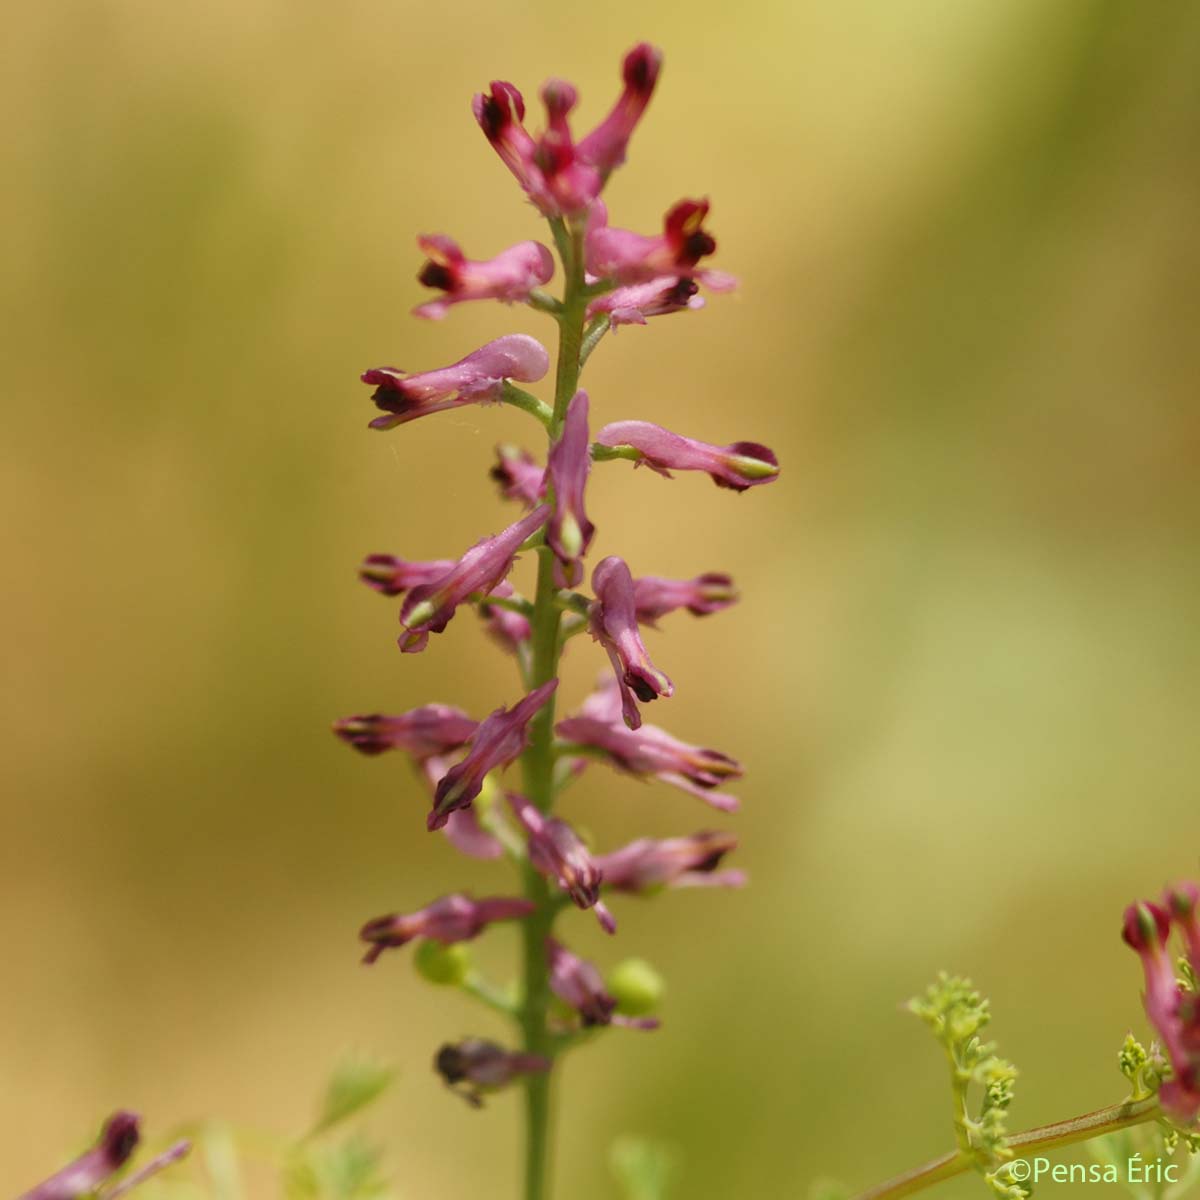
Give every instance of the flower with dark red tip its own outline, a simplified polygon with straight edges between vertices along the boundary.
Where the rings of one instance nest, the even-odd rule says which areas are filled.
[[[507,499],[522,501],[530,507],[539,503],[545,492],[545,470],[528,451],[508,444],[496,446],[497,462],[490,470],[490,477],[499,485],[502,496]]]
[[[554,510],[547,525],[546,540],[556,556],[559,587],[575,587],[583,577],[582,557],[586,555],[594,534],[594,526],[588,519],[585,508],[585,489],[591,462],[588,428],[588,397],[586,392],[578,391],[569,403],[561,431],[548,456],[547,479],[553,490]]]
[[[483,1107],[483,1095],[503,1088],[522,1075],[545,1072],[551,1068],[550,1060],[539,1055],[507,1051],[495,1043],[480,1038],[467,1038],[455,1044],[445,1044],[439,1049],[434,1062],[435,1069],[449,1087],[475,1108]]]
[[[500,400],[506,380],[514,379],[524,382],[535,382],[545,375],[549,367],[549,354],[537,339],[521,334],[509,334],[488,343],[450,366],[415,374],[407,374],[396,368],[386,367],[369,370],[362,375],[362,381],[377,388],[371,398],[384,415],[369,422],[371,429],[387,430],[429,414],[469,404]]]
[[[472,101],[472,111],[485,136],[526,193],[536,200],[535,193],[544,190],[535,159],[536,144],[524,127],[525,106],[522,94],[513,84],[503,81],[492,81],[487,93],[477,94]]]
[[[640,43],[628,52],[623,62],[622,74],[624,87],[614,107],[602,122],[579,142],[576,148],[578,157],[592,165],[605,177],[625,161],[628,143],[653,94],[661,68],[662,56],[660,51],[646,43]]]
[[[492,832],[481,824],[476,807],[472,805],[451,812],[441,831],[456,850],[470,857],[482,860],[494,860],[500,858],[504,851],[503,844]],[[431,799],[435,795],[438,784],[454,763],[450,756],[435,755],[415,762],[418,772],[426,786]]]
[[[540,529],[550,517],[550,507],[543,505],[498,534],[481,540],[468,550],[446,573],[430,583],[410,589],[400,612],[400,621],[406,630],[398,641],[403,652],[419,652],[425,648],[429,634],[442,632],[453,617],[458,606],[475,594],[483,596],[496,590],[511,569],[520,545]]]
[[[559,721],[555,731],[567,742],[597,753],[612,766],[632,774],[653,777],[688,793],[721,811],[732,812],[739,807],[736,797],[716,790],[723,781],[738,778],[744,773],[737,761],[717,751],[691,745],[650,724],[634,729],[627,728],[607,713],[602,716],[590,715],[586,705],[582,714]]]
[[[639,632],[636,615],[633,581],[627,564],[619,557],[611,556],[602,560],[592,572],[592,585],[595,598],[589,608],[589,627],[592,635],[604,648],[610,659],[620,692],[622,716],[629,729],[637,729],[642,723],[634,697],[646,703],[661,696],[670,697],[674,690],[671,680],[651,662]]]
[[[506,766],[520,755],[528,742],[528,725],[540,708],[550,700],[558,683],[557,679],[552,679],[529,693],[510,709],[500,707],[481,722],[470,743],[466,757],[447,772],[437,785],[433,808],[426,821],[430,831],[443,827],[452,812],[470,806],[482,789],[485,777],[493,770]]]
[[[1189,962],[1194,974],[1200,979],[1200,886],[1193,882],[1188,881],[1168,888],[1164,895],[1164,905],[1183,932],[1187,945]]]
[[[138,1115],[120,1110],[106,1121],[96,1145],[52,1176],[23,1194],[18,1200],[71,1200],[94,1193],[100,1185],[129,1160],[140,1140]]]
[[[418,245],[429,257],[417,277],[422,285],[444,291],[444,297],[422,304],[413,310],[414,315],[430,319],[441,319],[453,305],[466,301],[492,299],[508,302],[525,301],[534,289],[550,280],[554,272],[554,260],[549,250],[538,242],[528,241],[513,246],[490,259],[477,261],[467,259],[456,242],[445,235],[427,235],[418,239]]]
[[[544,814],[525,797],[515,793],[508,793],[507,798],[512,810],[527,832],[529,861],[542,875],[556,882],[580,909],[594,909],[601,926],[610,934],[616,931],[615,919],[599,899],[602,873],[585,845],[567,822]]]
[[[1175,977],[1173,960],[1168,948],[1172,916],[1167,910],[1149,902],[1131,904],[1125,911],[1122,932],[1123,940],[1137,952],[1142,963],[1145,980],[1144,1005],[1147,1016],[1158,1032],[1172,1068],[1172,1078],[1161,1085],[1158,1095],[1164,1111],[1181,1124],[1190,1124],[1200,1112],[1200,1015],[1195,997],[1181,988]]]
[[[583,1027],[603,1026],[613,1024],[648,1030],[657,1028],[660,1023],[656,1018],[634,1018],[616,1014],[616,1000],[607,990],[600,974],[593,964],[573,954],[553,938],[548,938],[545,942],[551,990],[562,1000],[579,1013]]]
[[[602,873],[604,886],[613,890],[641,894],[653,892],[665,887],[741,887],[745,882],[745,874],[739,870],[717,871],[722,858],[736,847],[737,839],[730,833],[703,831],[690,836],[661,840],[639,839],[612,853],[600,857],[595,861]]]
[[[334,723],[333,730],[338,737],[364,754],[375,755],[390,750],[405,750],[418,760],[446,753],[465,744],[475,732],[478,723],[460,709],[442,704],[428,704],[398,715],[369,714],[342,718]]]
[[[449,944],[476,938],[490,923],[527,916],[537,908],[531,901],[515,897],[491,897],[475,900],[461,892],[439,898],[424,908],[409,914],[391,914],[367,922],[360,931],[360,939],[371,946],[364,958],[365,963],[372,964],[387,948],[398,948],[419,937]]]
[[[681,608],[696,616],[708,615],[725,609],[736,603],[738,596],[730,576],[720,573],[706,573],[689,580],[674,579],[650,576],[637,577],[634,581],[634,595],[638,623],[652,624],[662,617]]]
[[[718,486],[740,491],[774,481],[779,475],[778,459],[769,448],[754,442],[737,442],[723,447],[685,437],[648,422],[632,420],[613,423],[602,428],[597,436],[598,446],[625,452],[623,456],[632,457],[637,465],[644,465],[669,479],[671,470],[697,470],[708,474]]]
[[[586,210],[599,193],[602,183],[600,171],[578,157],[570,132],[567,119],[577,100],[575,89],[564,81],[552,80],[543,87],[542,98],[547,108],[548,122],[546,132],[536,141],[524,128],[524,102],[520,92],[509,83],[494,80],[488,93],[476,95],[472,103],[473,112],[483,132],[525,192],[544,215],[551,217],[575,215]]]
[[[411,588],[430,583],[444,576],[455,564],[454,560],[407,561],[392,555],[374,554],[364,559],[358,570],[359,578],[371,588],[387,596],[399,596]]]
[[[666,276],[693,278],[700,260],[716,252],[716,240],[702,227],[710,208],[708,200],[682,200],[675,205],[664,215],[663,232],[657,235],[644,235],[607,225],[607,210],[602,203],[594,204],[589,215],[585,244],[587,272],[598,279],[611,279],[622,285],[642,283]]]
[[[541,94],[547,113],[547,128],[537,144],[535,160],[542,173],[544,188],[551,198],[552,210],[569,216],[584,213],[599,194],[603,184],[601,174],[577,154],[568,123],[568,116],[577,104],[577,90],[567,81],[553,79],[544,84]]]

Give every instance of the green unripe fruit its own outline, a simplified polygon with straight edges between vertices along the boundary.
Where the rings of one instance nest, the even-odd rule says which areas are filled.
[[[610,973],[607,982],[609,992],[617,1000],[617,1012],[633,1017],[654,1013],[661,1002],[665,989],[665,983],[661,975],[645,960],[633,958],[623,961],[615,966]]]
[[[457,986],[463,983],[471,968],[471,956],[467,947],[459,943],[445,945],[434,940],[423,939],[416,948],[413,958],[413,965],[417,973],[430,983],[441,986]]]

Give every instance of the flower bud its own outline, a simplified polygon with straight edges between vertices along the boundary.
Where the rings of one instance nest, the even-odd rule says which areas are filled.
[[[629,1016],[643,1016],[657,1012],[665,991],[665,981],[652,965],[640,958],[631,958],[622,961],[613,968],[606,980],[608,991],[616,1001],[616,1011]]]
[[[413,956],[413,965],[416,972],[428,982],[440,986],[459,986],[464,982],[470,970],[472,961],[469,949],[461,943],[447,944],[427,939],[419,943]]]

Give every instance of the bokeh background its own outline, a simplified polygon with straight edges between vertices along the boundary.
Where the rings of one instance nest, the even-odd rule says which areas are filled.
[[[367,916],[417,905],[457,883],[503,887],[504,868],[465,864],[421,828],[425,799],[402,762],[355,757],[326,731],[335,716],[442,699],[482,713],[515,695],[513,674],[465,614],[420,657],[395,652],[395,608],[355,582],[355,562],[372,550],[429,558],[460,550],[507,519],[486,476],[493,443],[527,434],[519,412],[466,409],[375,436],[359,370],[382,363],[433,367],[507,330],[551,333],[536,313],[474,305],[435,326],[414,321],[417,231],[449,231],[479,258],[541,229],[470,118],[469,95],[495,76],[533,91],[551,73],[577,81],[587,126],[616,95],[620,54],[642,37],[666,48],[662,86],[609,197],[615,223],[650,231],[677,197],[711,194],[720,265],[743,278],[738,296],[606,340],[587,373],[599,418],[643,417],[712,441],[764,440],[785,464],[779,484],[736,497],[693,477],[669,483],[616,462],[595,472],[597,551],[623,553],[638,574],[731,570],[744,603],[718,618],[673,618],[650,646],[679,689],[658,723],[745,760],[740,858],[753,887],[619,905],[620,942],[604,945],[586,916],[568,919],[571,940],[606,964],[629,952],[653,960],[670,981],[661,1034],[622,1034],[569,1062],[562,1087],[558,1191],[581,1200],[615,1195],[604,1161],[614,1136],[636,1132],[678,1147],[687,1197],[801,1197],[820,1175],[862,1187],[950,1145],[941,1055],[900,1004],[942,967],[968,973],[993,997],[1000,1046],[1023,1069],[1013,1124],[1038,1124],[1121,1098],[1114,1055],[1127,1028],[1142,1030],[1137,963],[1116,937],[1121,906],[1200,866],[1197,407],[1200,8],[1081,0],[602,4],[265,0],[56,0],[9,13],[3,56],[3,601],[0,1066],[0,1194],[47,1174],[119,1104],[145,1112],[152,1136],[199,1116],[278,1133],[302,1129],[331,1066],[351,1047],[394,1062],[402,1077],[375,1117],[403,1198],[509,1195],[521,1112],[513,1096],[476,1115],[440,1089],[427,1064],[440,1040],[501,1029],[466,1001],[419,985],[401,954],[360,969],[354,932]],[[594,770],[568,806],[602,845],[714,823],[689,797]],[[582,696],[601,660],[582,641],[571,648],[564,699]],[[515,947],[501,931],[487,953],[499,965]],[[941,1194],[979,1195],[968,1179]]]

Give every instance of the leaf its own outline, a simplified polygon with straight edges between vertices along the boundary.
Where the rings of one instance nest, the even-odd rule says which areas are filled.
[[[814,1181],[810,1186],[808,1200],[848,1200],[852,1193],[846,1185],[836,1180],[825,1178],[821,1178]]]
[[[202,1149],[205,1166],[210,1179],[214,1200],[242,1200],[244,1192],[238,1154],[232,1132],[226,1125],[210,1124],[205,1129],[202,1141]]]
[[[345,1062],[336,1069],[327,1087],[321,1114],[307,1136],[314,1137],[327,1131],[374,1102],[389,1087],[395,1076],[391,1069],[369,1061],[352,1059]]]
[[[610,1150],[610,1166],[614,1175],[622,1187],[626,1200],[666,1200],[670,1186],[678,1174],[678,1154],[664,1144],[631,1136],[623,1136],[616,1140]]]

